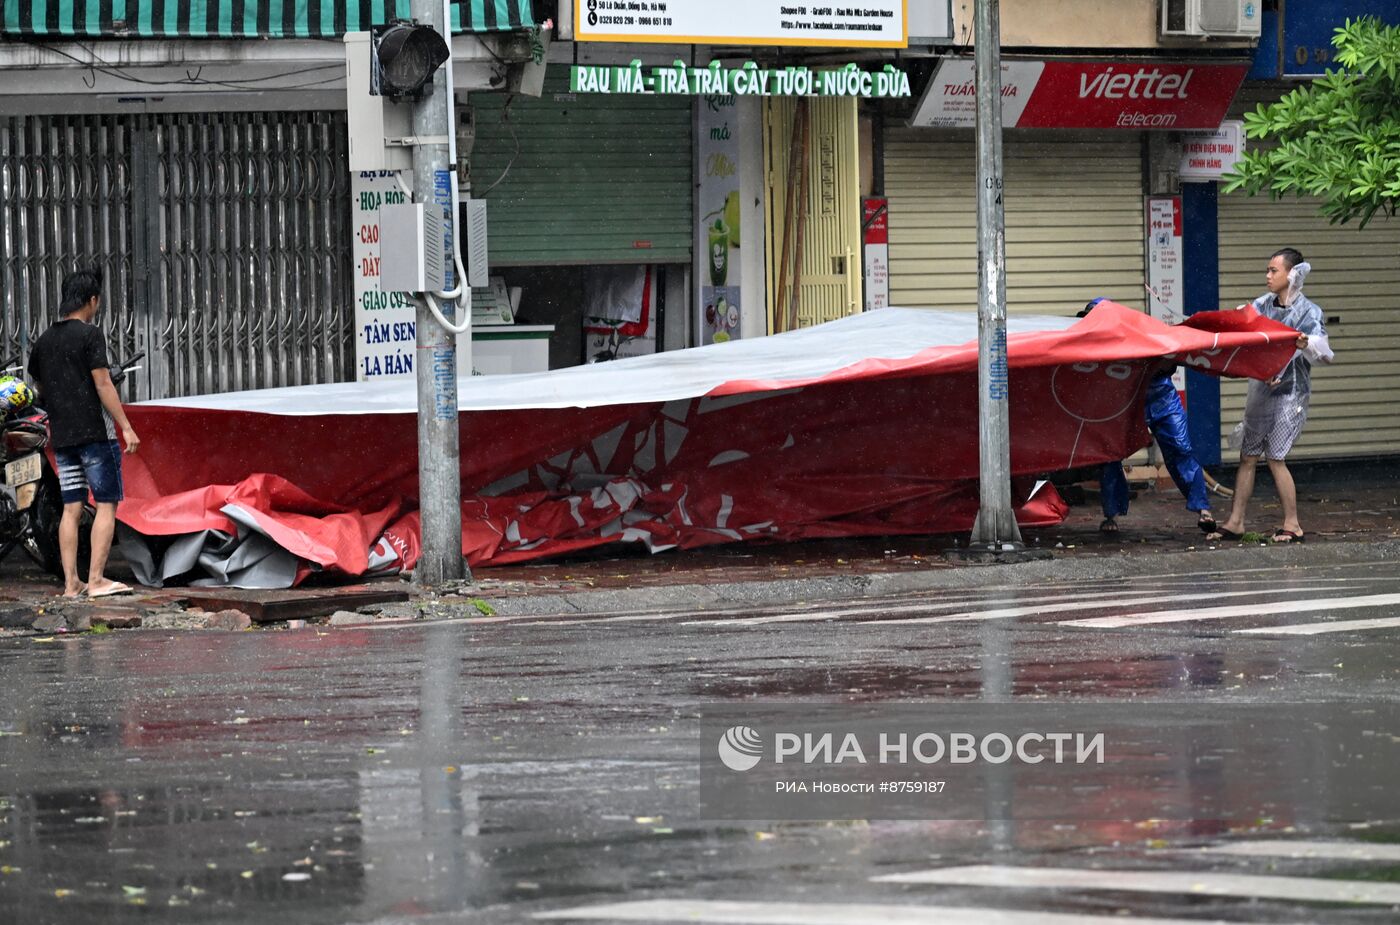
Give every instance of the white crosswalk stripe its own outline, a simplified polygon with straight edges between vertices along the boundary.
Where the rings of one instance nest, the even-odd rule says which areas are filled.
[[[1135,601],[1147,603],[1224,597],[1290,593],[1288,589],[1270,588],[1182,595],[1136,589],[1143,596],[1111,598],[1106,591],[1094,592],[1092,601],[1085,601],[1085,590],[1047,592],[1029,588],[1023,591],[998,590],[995,597],[975,594],[926,596],[922,599],[901,598],[860,600],[839,608],[815,604],[805,607],[696,610],[586,617],[494,617],[472,622],[515,622],[525,626],[568,626],[677,620],[681,626],[740,627],[782,623],[827,621],[853,617],[899,614],[931,614],[963,608],[965,613],[920,619],[870,620],[874,623],[958,622],[963,620],[1012,615],[1006,608],[1016,607],[1016,615],[1058,611],[1053,605],[1067,603],[1076,604],[1072,609],[1096,609]],[[973,604],[992,610],[967,610]]]
[[[993,909],[860,903],[747,902],[681,899],[626,902],[535,914],[539,920],[674,922],[718,923],[722,925],[926,925],[1112,925],[1119,922],[1135,925],[1201,925],[1202,919],[1094,915]]]
[[[929,613],[958,609],[973,604],[994,606],[1016,604],[1025,606],[1036,612],[1055,602],[1083,600],[1083,591],[1068,594],[1034,595],[993,598],[980,597],[945,599],[905,604],[864,603],[851,607],[719,620],[691,621],[685,625],[703,624],[713,626],[753,626],[775,623],[841,619],[845,617],[910,613]],[[893,624],[922,621],[913,619],[868,621]]]
[[[1109,599],[1102,596],[1087,600],[1076,594],[1074,600],[1051,604],[1031,604],[956,613],[930,617],[875,621],[886,624],[927,624],[1002,619],[1086,610],[1099,610],[1134,605],[1215,600],[1236,597],[1257,597],[1265,595],[1297,593],[1294,590],[1280,588],[1238,591],[1159,595],[1125,596]],[[1076,621],[1060,625],[1080,625]]]
[[[1358,862],[1400,862],[1400,844],[1330,841],[1263,839],[1259,840],[1235,842],[1195,849],[1195,853],[1211,855],[1225,855],[1246,857],[1339,860]]]
[[[1400,583],[1374,574],[1335,574],[1346,566],[1330,566],[1316,574],[1293,567],[1265,567],[1230,573],[1211,571],[1156,576],[1052,581],[1021,586],[998,586],[985,591],[974,588],[949,588],[838,601],[814,601],[791,605],[737,606],[731,603],[654,611],[618,611],[596,614],[494,615],[472,618],[472,625],[509,624],[526,628],[627,627],[650,623],[718,630],[841,621],[850,625],[883,627],[1030,620],[1037,624],[1085,629],[1127,630],[1160,624],[1245,619],[1246,628],[1225,628],[1231,634],[1297,636],[1398,629],[1400,618],[1387,616],[1349,621],[1333,620],[1295,625],[1257,626],[1261,620],[1302,613],[1384,606],[1400,602]],[[1039,619],[1078,613],[1086,616],[1053,621]],[[1234,598],[1241,604],[1210,606]]]
[[[520,622],[525,626],[549,625],[556,626],[680,620],[682,625],[729,624],[740,625],[762,621],[787,622],[809,620],[830,619],[830,601],[778,608],[766,607],[699,609],[620,614],[602,617],[574,617],[567,615],[556,617],[506,617],[498,619]],[[963,606],[983,600],[982,594],[966,593],[950,598],[946,595],[907,595],[894,600],[875,598],[855,602],[844,610],[850,613],[921,612],[942,608]],[[1078,595],[1060,595],[1057,599]]]
[[[880,619],[858,621],[865,624],[904,625],[952,623],[1021,617],[1086,610],[1101,610],[1125,605],[1218,600],[1223,598],[1298,594],[1298,589],[1278,586],[1274,581],[1271,587],[1231,591],[1217,591],[1177,594],[1156,592],[1146,593],[1146,589],[1133,588],[1134,594],[1112,596],[1111,592],[1099,591],[1088,595],[1082,590],[1068,594],[1024,594],[1013,597],[959,599],[903,604],[884,604],[876,602],[863,602],[857,606],[835,609],[820,609],[767,615],[683,621],[682,625],[703,625],[717,628],[759,626],[770,624],[827,621],[855,617],[879,615]],[[925,615],[889,619],[889,615],[906,613]],[[965,609],[969,603],[980,604],[982,609]],[[936,613],[949,610],[954,613]]]
[[[999,897],[1004,890],[1178,894],[1183,898],[1207,896],[1305,903],[1343,903],[1360,908],[1400,903],[1400,885],[1383,881],[1334,879],[1330,877],[1181,870],[1139,870],[988,865],[966,865],[868,877],[872,884],[985,888],[989,897]],[[1183,925],[1204,920],[1132,915],[1124,909],[1113,914],[1065,912],[963,905],[945,906],[889,901],[830,902],[742,899],[665,898],[599,904],[535,913],[534,919],[561,921],[696,922],[723,925],[972,925],[1109,925],[1114,921],[1138,925]],[[1400,861],[1400,845],[1336,840],[1256,839],[1164,851],[1159,857],[1236,858],[1272,863],[1280,859],[1390,864]]]
[[[1375,594],[1350,597],[1328,597],[1221,607],[1193,608],[1130,614],[1065,621],[1057,624],[1063,626],[1102,628],[1119,628],[1187,622],[1219,620],[1236,617],[1257,617],[1325,611],[1381,607],[1400,604],[1400,594]]]
[[[1359,620],[1338,621],[1271,627],[1264,627],[1236,630],[1237,634],[1283,635],[1287,636],[1310,635],[1317,635],[1342,632],[1354,632],[1378,629],[1400,628],[1400,617],[1390,617]]]
[[[1214,896],[1227,896],[1309,902],[1384,904],[1400,903],[1400,884],[1304,877],[1185,871],[1147,871],[971,865],[873,877],[874,882],[910,884],[971,886],[1010,888],[1165,893]]]

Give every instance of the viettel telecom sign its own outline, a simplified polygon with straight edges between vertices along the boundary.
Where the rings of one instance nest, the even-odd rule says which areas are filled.
[[[1003,126],[1010,128],[1094,128],[1140,130],[1216,129],[1224,118],[1249,68],[1246,64],[1135,62],[1077,62],[1016,60],[1001,63]],[[969,127],[975,125],[976,99],[973,62],[969,59],[949,59],[940,65],[919,103],[911,124],[936,127]]]

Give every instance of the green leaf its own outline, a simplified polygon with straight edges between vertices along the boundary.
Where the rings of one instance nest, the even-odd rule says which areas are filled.
[[[1266,194],[1275,200],[1287,195],[1308,195],[1323,198],[1323,214],[1339,224],[1358,217],[1362,226],[1377,214],[1394,215],[1400,202],[1400,25],[1387,25],[1373,17],[1352,18],[1333,32],[1336,68],[1311,83],[1298,87],[1274,103],[1260,105],[1244,115],[1246,137],[1265,143],[1265,147],[1247,152],[1234,171],[1222,178],[1224,193]]]

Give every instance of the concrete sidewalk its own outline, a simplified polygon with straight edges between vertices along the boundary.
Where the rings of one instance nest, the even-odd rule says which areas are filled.
[[[966,543],[966,537],[884,537],[771,545],[742,544],[651,556],[642,551],[609,551],[562,561],[478,569],[472,581],[446,593],[418,595],[410,584],[392,579],[352,586],[313,585],[286,592],[172,589],[99,602],[63,604],[53,598],[58,586],[17,555],[0,566],[0,632],[29,631],[37,612],[51,616],[39,626],[46,631],[81,630],[96,622],[116,626],[241,628],[251,623],[320,618],[341,611],[338,622],[491,615],[560,614],[738,606],[874,596],[945,587],[970,587],[994,583],[1021,586],[1079,577],[1116,577],[1218,567],[1228,570],[1293,563],[1337,562],[1395,557],[1400,549],[1400,481],[1389,464],[1299,471],[1300,514],[1309,542],[1295,548],[1267,547],[1254,543],[1207,544],[1173,486],[1140,487],[1118,535],[1102,535],[1096,488],[1065,492],[1076,503],[1062,526],[1025,532],[1029,549],[1046,551],[1049,557],[1013,564],[978,564],[946,555]],[[1267,475],[1261,475],[1260,490],[1251,506],[1251,528],[1267,536],[1279,524],[1280,510]],[[1223,521],[1230,501],[1215,497],[1217,518]],[[129,573],[120,562],[114,571]]]
[[[1028,549],[1049,551],[1050,559],[1003,565],[971,563],[946,554],[966,545],[966,536],[890,537],[816,541],[768,546],[745,544],[650,556],[643,552],[476,570],[473,592],[501,613],[599,612],[604,609],[635,609],[862,596],[928,588],[976,586],[994,582],[1033,583],[1053,578],[1098,577],[1155,573],[1168,568],[1163,556],[1193,557],[1170,568],[1202,568],[1206,555],[1226,569],[1315,558],[1345,560],[1365,552],[1351,545],[1400,544],[1400,477],[1384,464],[1330,468],[1299,473],[1300,516],[1309,541],[1295,549],[1249,543],[1206,543],[1192,512],[1185,510],[1180,493],[1169,483],[1137,487],[1129,515],[1119,519],[1120,533],[1109,536],[1098,531],[1102,517],[1095,485],[1063,492],[1073,505],[1066,521],[1057,528],[1024,531]],[[1261,474],[1259,489],[1250,505],[1250,529],[1269,535],[1281,520],[1280,506],[1267,474]],[[1230,499],[1212,496],[1218,521],[1225,520]]]

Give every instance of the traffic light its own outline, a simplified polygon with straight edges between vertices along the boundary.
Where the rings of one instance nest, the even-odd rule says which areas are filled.
[[[430,92],[432,77],[451,55],[446,41],[434,28],[400,20],[366,31],[345,33],[347,72],[346,83],[350,165],[351,171],[407,170],[412,168],[412,147],[407,138],[412,135],[412,104]]]
[[[436,71],[450,56],[449,45],[434,28],[404,21],[396,21],[374,30],[371,45],[373,60],[371,93],[397,100],[422,98]]]

